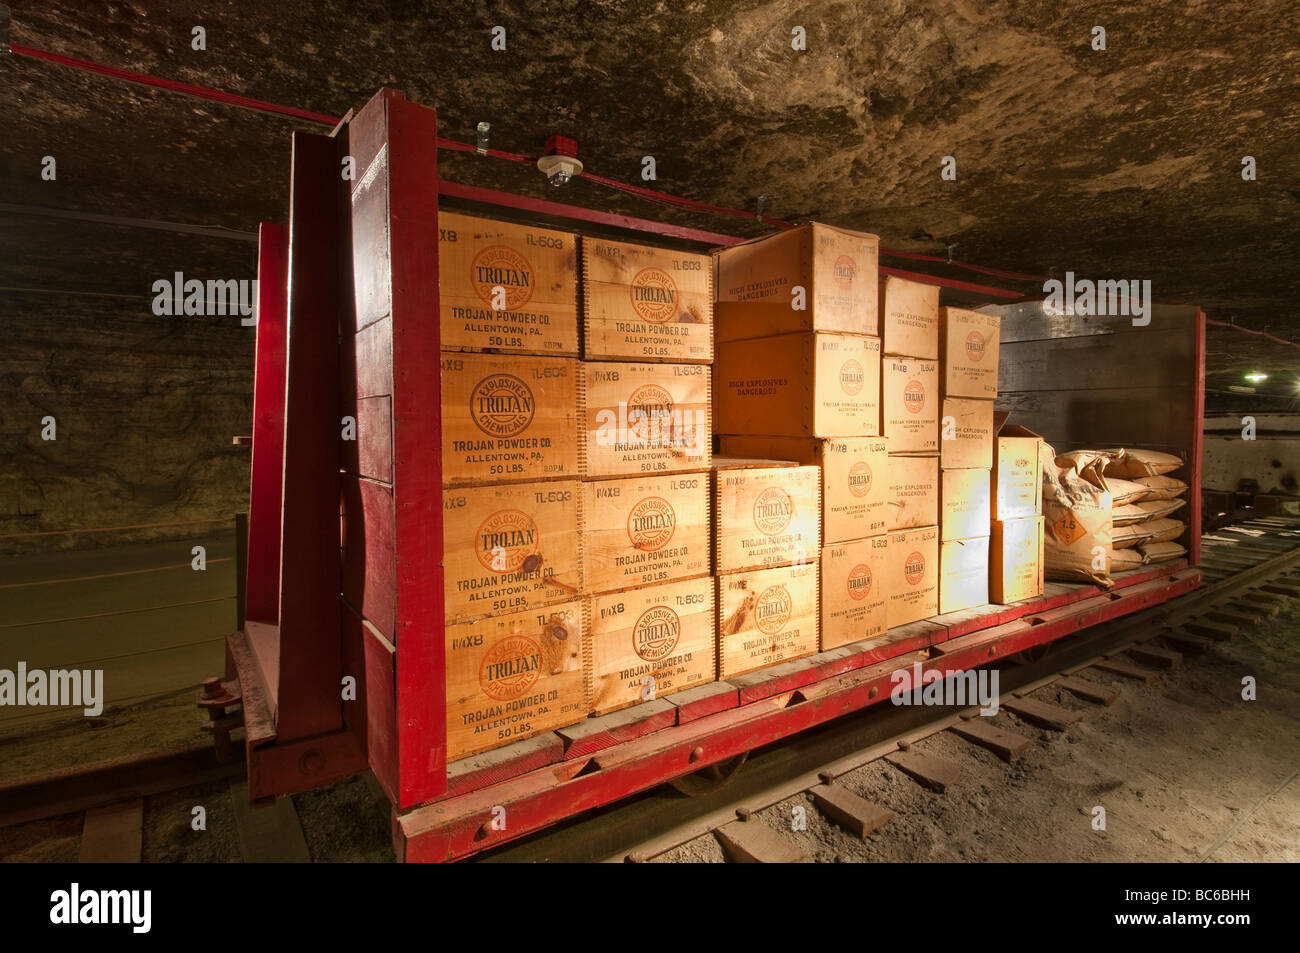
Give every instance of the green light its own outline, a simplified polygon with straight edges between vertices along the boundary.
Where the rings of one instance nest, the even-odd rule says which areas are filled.
[[[1266,373],[1258,372],[1255,372],[1244,375],[1244,379],[1253,383],[1258,383],[1267,380],[1268,376]]]

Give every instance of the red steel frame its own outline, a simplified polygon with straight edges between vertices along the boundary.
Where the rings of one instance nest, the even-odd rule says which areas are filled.
[[[436,113],[386,88],[327,137],[295,133],[290,229],[263,226],[259,247],[259,285],[247,625],[228,640],[244,701],[251,796],[261,798],[301,791],[372,768],[394,806],[394,844],[402,860],[447,860],[466,856],[852,711],[884,701],[893,671],[915,663],[948,672],[974,667],[1180,595],[1199,585],[1200,576],[1183,561],[1126,576],[1111,594],[1083,586],[984,613],[958,613],[891,630],[886,636],[734,679],[669,714],[639,720],[634,709],[594,720],[580,744],[554,734],[490,753],[447,771],[441,500],[437,195],[721,246],[740,238],[446,182],[438,178]],[[1191,488],[1192,562],[1199,552],[1199,442]],[[1019,294],[882,267],[881,272],[1007,297]],[[1198,389],[1204,381],[1204,315],[1197,320]],[[358,441],[339,441],[339,415],[357,420]],[[338,172],[344,156],[352,156],[356,178],[345,183]],[[509,812],[505,831],[488,824],[499,805]],[[357,680],[355,700],[341,690],[349,675]],[[340,565],[325,555],[342,544]],[[1203,393],[1197,392],[1196,418],[1203,418]]]

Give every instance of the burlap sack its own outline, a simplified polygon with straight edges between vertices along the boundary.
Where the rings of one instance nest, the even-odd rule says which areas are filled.
[[[1107,589],[1113,585],[1107,570],[1111,550],[1112,502],[1103,474],[1107,461],[1106,456],[1084,451],[1075,452],[1055,457],[1051,464],[1044,458],[1043,479],[1044,550],[1045,576],[1050,579],[1093,582]]]

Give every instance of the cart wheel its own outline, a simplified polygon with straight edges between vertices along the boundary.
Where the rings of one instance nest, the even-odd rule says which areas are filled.
[[[738,773],[748,757],[748,751],[733,758],[707,767],[691,774],[667,782],[681,793],[690,797],[700,797],[715,791],[731,781]]]

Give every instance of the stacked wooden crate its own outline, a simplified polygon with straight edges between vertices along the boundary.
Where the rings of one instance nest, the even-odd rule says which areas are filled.
[[[888,530],[890,534],[888,627],[894,627],[927,618],[939,612],[939,493],[940,487],[939,420],[941,408],[939,384],[938,287],[887,276],[881,279],[879,294],[883,344],[882,391],[883,431],[889,447],[889,493]]]
[[[989,602],[989,555],[990,549],[994,403],[998,386],[999,316],[945,306],[939,312],[941,412],[940,421],[940,558],[939,613],[945,613],[981,606]]]
[[[583,536],[585,603],[590,634],[586,673],[591,710],[602,713],[715,680],[715,594],[710,573],[709,463],[711,456],[711,364],[713,357],[713,269],[708,256],[592,238],[582,240],[584,434],[586,478],[582,486],[583,526],[569,529]]]
[[[717,251],[717,360],[714,368],[715,418],[722,453],[743,459],[721,462],[715,473],[720,674],[724,677],[877,635],[885,631],[885,589],[887,457],[880,431],[880,342],[877,306],[878,240],[875,236],[814,224]],[[760,569],[752,565],[764,539],[777,541]],[[811,508],[817,527],[805,519]]]
[[[581,720],[588,712],[583,666],[588,640],[582,600],[583,546],[581,500],[584,446],[580,438],[581,378],[578,354],[576,235],[443,213],[439,217],[440,318],[442,333],[442,430],[448,759],[457,758]],[[414,631],[397,637],[425,638]]]
[[[991,530],[989,572],[989,594],[991,601],[1004,605],[1042,594],[1044,579],[1043,462],[1051,463],[1052,453],[1041,436],[1023,427],[1008,423],[1009,413],[998,410],[994,417],[995,439],[991,480]]]

